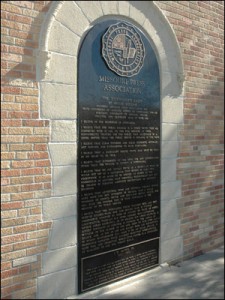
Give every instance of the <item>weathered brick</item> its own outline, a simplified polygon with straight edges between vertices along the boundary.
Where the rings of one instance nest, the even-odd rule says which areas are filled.
[[[16,159],[19,160],[24,160],[28,158],[27,156],[27,152],[17,152],[16,155]]]
[[[15,251],[7,253],[2,254],[2,259],[3,261],[8,260],[10,260],[26,256],[26,250],[18,250],[20,251]]]
[[[1,228],[1,235],[3,236],[7,235],[11,235],[13,232],[13,228],[12,227],[10,228]]]
[[[13,270],[9,270],[1,272],[1,278],[5,279],[6,278],[11,277],[18,274],[18,269],[11,269]]]
[[[21,190],[23,192],[39,190],[43,188],[42,184],[29,184],[27,185],[22,185]]]
[[[11,199],[14,201],[26,200],[27,199],[32,199],[34,196],[33,192],[22,192],[24,193],[17,194],[13,194],[11,195]]]
[[[46,222],[42,223],[38,223],[37,226],[38,229],[42,229],[51,228],[52,224],[52,222]]]
[[[8,219],[2,220],[2,227],[7,227],[20,225],[25,223],[26,221],[27,220],[23,217],[19,218],[19,217],[15,219]]]
[[[38,182],[36,183],[41,182],[47,182],[51,181],[51,175],[45,175],[41,176],[36,176],[35,178],[35,182]]]
[[[10,150],[13,151],[28,151],[32,150],[32,146],[33,148],[32,144],[28,144],[22,143],[24,144],[14,144],[10,145]]]
[[[37,97],[29,96],[16,96],[15,99],[16,102],[23,103],[38,103],[38,99]],[[23,90],[22,91],[23,93]]]
[[[13,161],[12,163],[12,167],[15,168],[29,168],[34,166],[34,161],[30,161],[24,160],[22,161]]]
[[[43,230],[41,230],[33,232],[27,233],[27,239],[33,239],[43,237],[48,237],[49,233],[49,230],[45,229]]]
[[[40,215],[29,215],[31,216],[27,216],[27,223],[31,223],[38,222],[42,221],[42,216]]]
[[[41,204],[41,200],[35,199],[36,200],[33,199],[31,200],[26,200],[25,203],[25,207],[31,207],[36,206]]]
[[[28,249],[28,248],[36,246],[37,243],[36,240],[32,240],[30,241],[24,241],[20,243],[14,243],[13,248],[15,250]]]
[[[3,211],[1,212],[1,216],[3,219],[6,218],[13,218],[17,217],[17,210],[11,210],[9,211]]]
[[[27,224],[29,225],[25,225],[17,226],[13,228],[13,232],[16,233],[26,232],[33,231],[37,229],[37,224]]]
[[[19,184],[32,183],[34,182],[34,178],[29,176],[24,176],[26,177],[21,177],[11,178],[11,183],[14,184]]]
[[[1,161],[1,169],[9,169],[10,167],[10,161]]]
[[[2,203],[1,205],[1,209],[4,210],[10,210],[14,209],[23,208],[24,204],[24,202],[20,201],[18,201],[16,202]]]
[[[9,244],[14,243],[20,241],[24,241],[26,238],[26,234],[17,234],[19,235],[14,235],[3,237],[1,241],[2,241],[2,244]]]
[[[32,248],[27,249],[27,255],[32,255],[45,252],[47,249],[47,245],[42,245],[40,246],[39,246]]]
[[[48,152],[31,152],[28,154],[28,158],[31,159],[42,159],[49,158],[49,156]]]
[[[4,185],[9,185],[10,181],[10,179],[8,178],[1,178],[1,183],[2,187]]]
[[[41,168],[32,168],[28,169],[24,169],[24,171],[22,168],[21,172],[21,175],[34,175],[43,174],[43,169]]]
[[[20,135],[29,135],[33,134],[33,129],[31,128],[9,128],[9,134]]]
[[[4,270],[8,270],[12,268],[12,262],[1,262],[1,270],[3,271]]]
[[[31,287],[23,290],[22,289],[19,291],[13,293],[14,300],[15,299],[22,299],[26,297],[27,296],[29,296],[30,300],[31,299],[33,298],[30,298],[30,295],[34,294],[36,291],[36,285],[35,287]]]
[[[1,245],[1,253],[9,253],[13,251],[13,245],[11,244],[7,244],[9,245]]]

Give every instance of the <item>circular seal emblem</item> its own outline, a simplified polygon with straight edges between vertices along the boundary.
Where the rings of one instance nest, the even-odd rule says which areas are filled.
[[[119,22],[110,26],[102,38],[102,55],[108,67],[117,74],[121,76],[131,77],[139,73],[143,65],[145,54],[145,49],[140,35],[133,26],[127,23],[123,22]]]

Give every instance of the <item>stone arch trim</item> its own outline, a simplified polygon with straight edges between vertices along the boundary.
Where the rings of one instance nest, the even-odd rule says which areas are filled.
[[[77,190],[75,185],[77,160],[76,154],[77,148],[76,126],[77,118],[77,57],[80,45],[87,31],[98,21],[115,16],[132,22],[140,28],[151,41],[157,56],[160,68],[161,86],[161,118],[162,124],[161,159],[162,163],[161,192],[161,263],[181,257],[183,253],[183,241],[180,232],[180,219],[178,211],[177,201],[181,195],[181,184],[176,175],[178,153],[179,149],[178,128],[183,122],[183,65],[178,42],[174,33],[169,23],[155,2],[149,1],[89,1],[89,4],[85,1],[53,1],[42,27],[37,55],[37,79],[40,89],[40,118],[50,120],[51,132],[49,147],[52,166],[52,198],[43,199],[43,219],[48,220],[53,220],[53,226],[48,252],[42,256],[45,262],[56,251],[63,251],[75,259],[69,269],[72,275],[76,269],[76,255],[69,253],[68,247],[72,247],[71,251],[76,249],[76,232],[67,239],[63,238],[61,244],[54,240],[56,233],[56,229],[63,225],[65,230],[76,228],[76,196]],[[44,269],[39,281],[39,287],[43,290],[45,274],[53,274],[58,271],[65,270],[65,265],[58,266],[56,271],[53,267],[50,271]]]

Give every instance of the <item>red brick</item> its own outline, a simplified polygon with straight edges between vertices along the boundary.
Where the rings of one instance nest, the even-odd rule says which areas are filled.
[[[35,287],[31,287],[26,289],[15,292],[13,294],[14,299],[22,299],[26,297],[27,296],[29,296],[28,300],[29,299],[33,299],[29,297],[31,297],[31,295],[33,295],[36,291],[36,285]]]
[[[4,279],[10,277],[11,277],[18,274],[18,269],[11,269],[13,270],[8,270],[1,272],[1,278]]]
[[[2,202],[1,207],[2,210],[13,209],[23,208],[24,206],[24,202],[22,201],[20,202],[18,201],[16,202],[3,203]]]
[[[14,184],[19,184],[32,183],[34,182],[34,178],[33,177],[25,176],[26,177],[21,177],[11,178],[11,183]]]
[[[18,127],[22,126],[22,121],[20,120],[2,120],[1,122],[1,126],[6,127]]]
[[[37,229],[46,229],[51,228],[52,224],[52,222],[46,222],[42,223],[38,223],[37,225]]]
[[[27,151],[32,150],[33,146],[31,144],[27,144],[23,143],[24,144],[14,144],[10,145],[10,151]]]
[[[35,144],[34,146],[34,150],[37,151],[47,151],[48,149],[47,145],[45,144]]]
[[[13,245],[11,244],[7,245],[1,245],[1,251],[2,255],[4,253],[9,253],[13,251]]]
[[[24,217],[20,217],[22,218],[17,217],[16,219],[8,219],[2,220],[2,227],[7,227],[20,225],[25,223],[26,222],[26,218]]]
[[[50,160],[38,160],[36,161],[35,162],[35,166],[38,167],[44,167],[51,166]]]
[[[31,128],[26,127],[28,128],[26,128],[22,127],[20,128],[9,128],[9,134],[20,135],[32,135],[33,133],[33,129]]]
[[[1,87],[1,93],[10,94],[20,94],[21,92],[21,88],[19,87]]]
[[[2,187],[4,185],[9,185],[10,181],[10,179],[8,178],[1,178],[1,183]]]
[[[41,168],[29,168],[31,169],[27,169],[21,170],[21,175],[36,175],[43,174],[43,169]]]
[[[42,184],[38,183],[39,184],[32,184],[22,185],[22,186],[21,190],[24,191],[32,191],[39,190],[43,188]]]
[[[24,112],[19,111],[15,112],[9,112],[9,118],[16,119],[32,119],[33,117],[31,112]]]
[[[34,162],[32,161],[23,160],[21,161],[12,161],[12,167],[15,168],[29,168],[34,166]]]
[[[27,225],[23,225],[14,227],[13,232],[16,233],[26,232],[33,231],[37,229],[37,224],[29,224]]]
[[[20,243],[14,243],[13,248],[15,250],[28,249],[28,248],[36,246],[37,243],[36,240],[31,240],[29,241],[24,241]]]
[[[1,269],[2,271],[11,269],[12,267],[12,262],[1,262]]]
[[[44,175],[42,176],[36,176],[35,178],[35,182],[47,182],[51,181],[51,175]]]
[[[39,246],[32,248],[27,249],[27,253],[28,257],[30,255],[35,255],[39,253],[42,253],[46,251],[48,246],[46,245],[42,245],[40,246]]]
[[[22,200],[31,199],[34,197],[34,193],[32,192],[22,192],[24,193],[17,194],[13,194],[11,195],[11,199],[14,201],[18,201]]]
[[[9,244],[14,243],[20,241],[24,241],[26,238],[26,234],[17,234],[19,235],[14,235],[3,237],[2,237],[1,241],[3,245],[5,244]]]
[[[1,228],[1,235],[3,236],[12,234],[13,230],[12,228]]]
[[[23,120],[23,126],[28,126],[37,127],[41,127],[45,125],[45,121],[39,120]]]

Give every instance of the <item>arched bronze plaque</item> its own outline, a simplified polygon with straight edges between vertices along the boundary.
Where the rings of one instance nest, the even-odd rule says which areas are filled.
[[[79,137],[78,144],[79,148],[78,155],[78,258],[79,292],[86,291],[138,273],[158,265],[158,261],[160,214],[160,84],[158,63],[150,42],[146,37],[136,26],[121,20],[108,20],[95,25],[87,34],[80,48],[78,63],[78,127]]]

